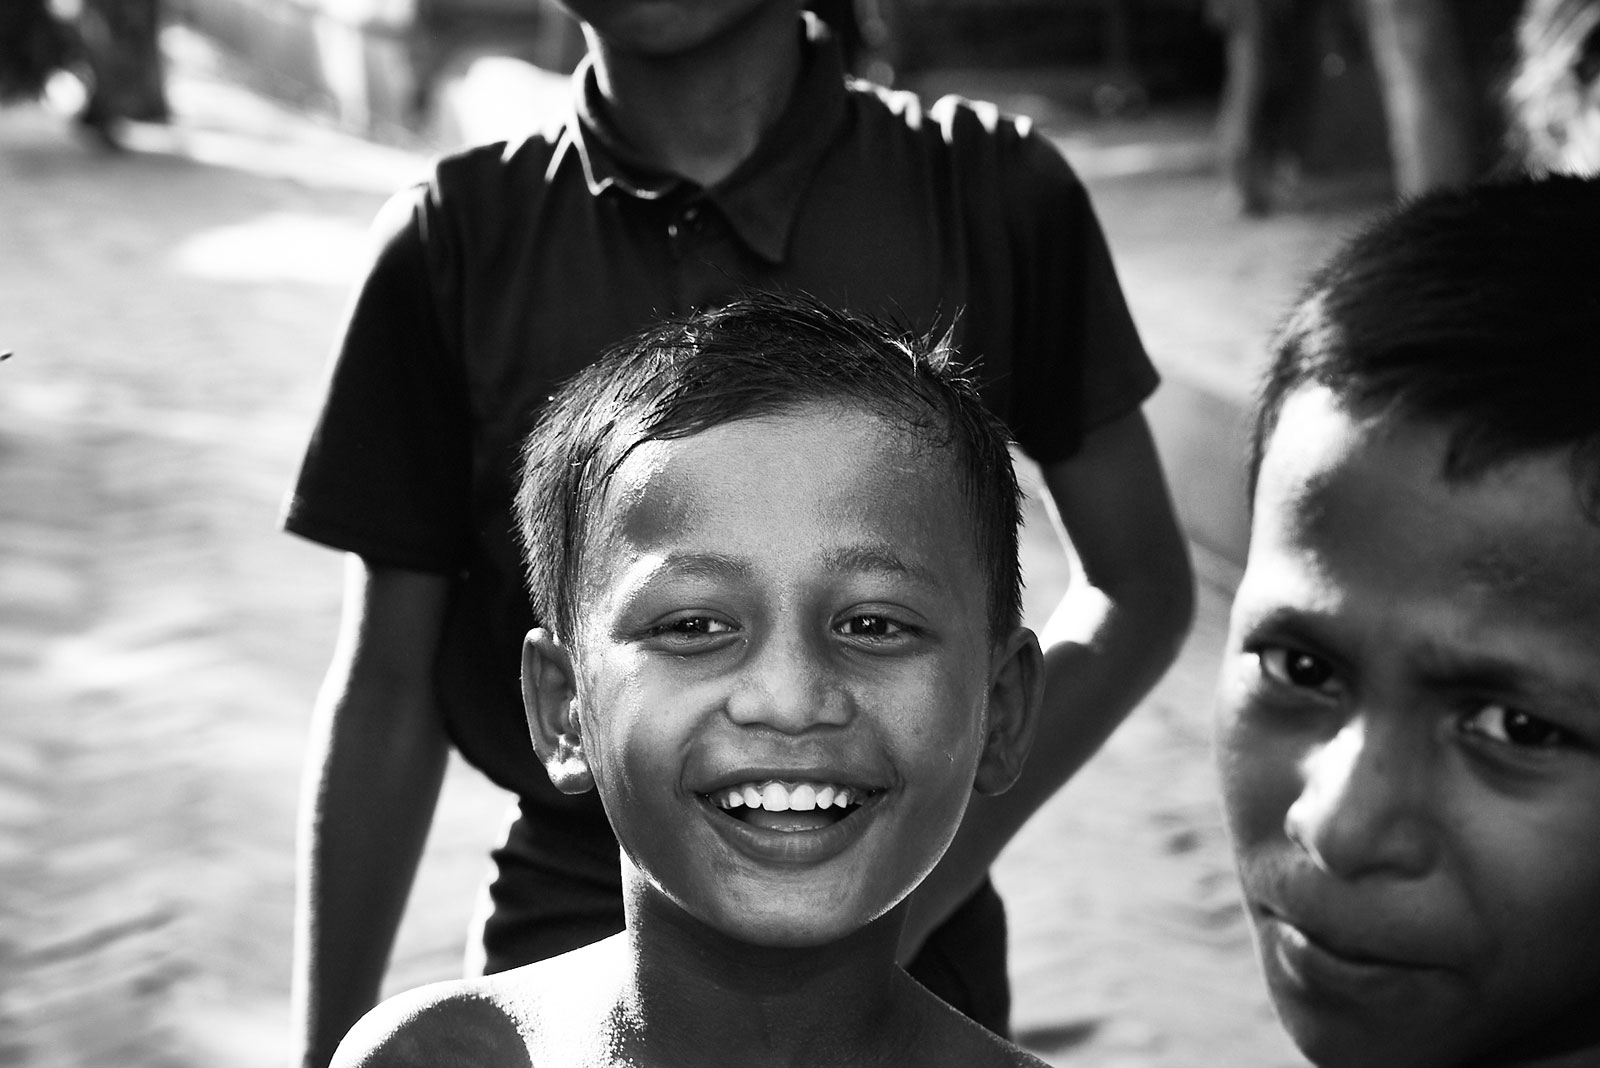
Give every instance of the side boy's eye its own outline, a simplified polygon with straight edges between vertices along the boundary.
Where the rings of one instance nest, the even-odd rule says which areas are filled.
[[[1306,652],[1282,646],[1265,646],[1255,652],[1264,674],[1276,683],[1301,689],[1324,691],[1330,688],[1334,680],[1334,672],[1332,666],[1322,658]]]
[[[1465,732],[1487,738],[1498,743],[1521,747],[1548,748],[1572,744],[1577,740],[1570,732],[1537,716],[1497,703],[1488,703],[1477,708],[1462,720],[1461,727]]]

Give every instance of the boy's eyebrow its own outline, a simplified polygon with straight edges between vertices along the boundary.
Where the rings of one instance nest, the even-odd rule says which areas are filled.
[[[1522,659],[1481,649],[1459,649],[1430,638],[1406,649],[1406,656],[1415,674],[1434,685],[1536,696],[1542,694],[1560,699],[1574,707],[1592,708],[1600,713],[1600,682],[1591,682],[1562,671],[1534,653]],[[1336,655],[1344,642],[1352,640],[1354,632],[1344,630],[1339,612],[1279,604],[1249,616],[1242,633],[1255,641],[1270,635],[1292,642],[1305,642],[1321,654]]]
[[[748,562],[724,554],[708,552],[692,552],[688,553],[669,553],[661,560],[661,568],[672,572],[702,577],[719,578],[745,578],[753,571]]]
[[[1531,663],[1488,652],[1452,649],[1435,642],[1426,642],[1416,650],[1417,663],[1425,676],[1442,684],[1533,695],[1545,694],[1559,698],[1577,706],[1600,711],[1600,689],[1594,684],[1547,666],[1536,659]]]
[[[884,572],[900,575],[934,586],[942,586],[946,584],[943,576],[932,568],[918,562],[908,560],[890,547],[883,546],[861,545],[842,548],[828,555],[825,560],[828,566],[836,570],[861,573]]]
[[[843,572],[860,573],[889,573],[904,576],[934,586],[945,586],[944,578],[934,569],[919,562],[909,561],[890,547],[862,545],[844,547],[826,555],[822,562],[829,569]],[[661,569],[681,574],[718,578],[745,578],[751,575],[754,569],[751,563],[738,557],[712,552],[668,553],[661,561]]]

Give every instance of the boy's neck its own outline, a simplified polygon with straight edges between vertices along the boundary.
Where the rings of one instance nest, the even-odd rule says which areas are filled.
[[[637,1063],[684,1065],[720,1063],[760,1065],[894,1063],[894,1052],[912,1047],[922,1021],[915,983],[893,962],[900,922],[887,916],[840,943],[814,948],[757,947],[711,933],[687,915],[647,909],[630,913],[625,940],[629,950],[628,977],[618,1001],[615,1034],[636,1045]]]
[[[798,77],[802,56],[799,22],[791,5],[776,3],[757,8],[749,17],[691,51],[664,57],[645,55],[614,47],[585,25],[597,83],[609,120],[633,148],[654,164],[707,188],[728,175],[753,152],[760,138],[784,110]]]

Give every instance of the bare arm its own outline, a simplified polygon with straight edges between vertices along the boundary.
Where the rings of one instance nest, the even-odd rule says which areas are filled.
[[[338,644],[316,703],[303,780],[298,837],[293,987],[297,1068],[325,1068],[345,1031],[376,1002],[386,964],[433,815],[449,747],[433,700],[433,666],[450,580],[443,576],[370,566],[353,555],[347,559],[343,614]]]
[[[995,797],[975,796],[954,842],[938,866],[913,895],[902,940],[901,960],[910,958],[932,930],[977,888],[992,863],[1023,824],[1090,758],[1172,663],[1188,630],[1193,614],[1194,587],[1186,542],[1178,526],[1144,415],[1136,412],[1091,432],[1075,456],[1042,468],[1051,512],[1081,559],[1083,574],[1074,580],[1040,636],[1045,652],[1045,692],[1035,739],[1020,780],[1009,792]]]

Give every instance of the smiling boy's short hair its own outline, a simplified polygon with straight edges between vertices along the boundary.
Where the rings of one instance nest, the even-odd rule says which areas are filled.
[[[1516,457],[1566,448],[1573,451],[1576,483],[1591,514],[1600,508],[1600,180],[1561,176],[1434,192],[1397,208],[1348,242],[1312,279],[1272,340],[1273,362],[1263,385],[1253,434],[1250,476],[1252,485],[1286,397],[1307,385],[1323,385],[1356,411],[1442,425],[1450,431],[1443,478],[1467,480]]]
[[[910,333],[884,321],[834,310],[805,295],[751,294],[720,308],[667,320],[617,346],[569,380],[549,402],[525,443],[514,512],[535,615],[564,640],[572,640],[577,622],[576,588],[591,527],[616,470],[635,449],[648,441],[681,439],[731,422],[778,414],[817,402],[856,406],[874,412],[949,455],[968,507],[975,548],[987,572],[989,629],[996,638],[1019,624],[1021,592],[1018,540],[1021,501],[1005,428],[986,408],[948,340]]]

